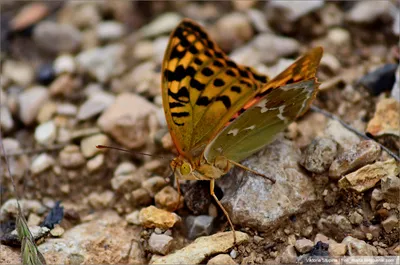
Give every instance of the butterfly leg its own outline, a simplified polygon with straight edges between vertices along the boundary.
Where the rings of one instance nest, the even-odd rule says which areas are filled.
[[[277,182],[272,178],[258,172],[253,170],[238,163],[234,161],[230,160],[229,161],[230,163],[241,168],[245,170],[253,173],[257,175],[265,178],[269,180],[273,183]]]
[[[228,213],[223,206],[217,197],[214,192],[215,184],[215,180],[213,179],[211,180],[210,181],[210,192],[213,197],[221,209],[224,213],[227,218],[228,221],[231,227],[233,234],[234,244],[236,244],[236,235],[235,230]]]

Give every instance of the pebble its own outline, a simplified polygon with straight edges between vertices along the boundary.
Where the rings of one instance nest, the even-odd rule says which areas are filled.
[[[76,27],[81,28],[91,28],[97,25],[101,20],[101,15],[99,11],[99,7],[96,3],[86,2],[81,5],[76,9],[71,18],[73,20],[69,21],[72,22]]]
[[[395,214],[388,217],[388,218],[381,222],[381,224],[383,227],[386,233],[390,233],[394,228],[398,228],[399,226],[399,221]]]
[[[10,111],[8,107],[2,104],[0,107],[0,121],[1,129],[6,133],[10,131],[14,128],[15,124]]]
[[[154,54],[154,45],[152,41],[146,40],[140,40],[142,41],[138,41],[133,48],[133,55],[136,59],[140,60],[151,59]]]
[[[213,199],[210,193],[210,187],[208,182],[200,181],[189,183],[185,187],[184,197],[185,203],[188,209],[193,212],[194,215],[206,214],[208,211],[211,204],[212,206]]]
[[[377,256],[377,252],[376,248],[372,246],[361,240],[351,237],[352,236],[347,236],[347,237],[343,239],[342,243],[346,245],[349,256]]]
[[[87,120],[94,117],[99,114],[100,114],[112,104],[115,100],[115,96],[111,94],[104,92],[97,92],[96,94],[90,95],[88,99],[81,105],[78,111],[77,118],[80,120]]]
[[[230,253],[229,252],[230,257],[234,259],[237,258],[238,254],[238,252],[234,249],[232,249]]]
[[[376,110],[374,116],[368,123],[366,131],[370,134],[375,137],[385,135],[394,135],[400,138],[400,102],[393,98],[383,98],[378,102],[376,106]]]
[[[96,192],[94,192],[90,193],[88,197],[88,201],[91,206],[96,209],[104,209],[108,208],[112,206],[115,200],[115,196],[113,192],[109,190],[107,190],[100,193]]]
[[[61,237],[64,233],[65,232],[64,228],[63,228],[59,225],[56,224],[54,228],[50,230],[50,234],[54,237]]]
[[[220,264],[229,265],[233,265],[238,264],[227,254],[220,254],[210,259],[207,263],[207,265],[222,265]]]
[[[137,177],[139,176],[133,172],[129,171],[125,171],[125,172],[120,168],[127,167],[128,164],[123,165],[125,164],[120,164],[114,173],[114,177],[111,180],[111,185],[114,191],[115,190],[121,192],[128,192],[136,189],[140,187],[141,185],[141,179]]]
[[[132,197],[131,200],[135,206],[147,206],[153,203],[153,199],[152,197],[146,189],[142,188],[139,188],[131,192]]]
[[[34,29],[33,34],[33,38],[35,42],[39,47],[48,52],[56,54],[62,52],[73,52],[77,50],[80,46],[82,42],[82,37],[80,32],[70,24],[59,24],[55,22],[49,21],[41,21]]]
[[[62,166],[66,168],[77,168],[85,164],[85,162],[86,162],[84,157],[80,151],[79,147],[75,145],[68,145],[62,149],[59,155],[59,159],[61,166]]]
[[[67,73],[71,74],[75,73],[76,69],[76,64],[75,60],[73,56],[69,54],[62,54],[56,58],[53,64],[54,70],[57,75],[64,74],[62,73]]]
[[[55,121],[48,121],[36,127],[34,135],[36,141],[41,144],[44,145],[49,145],[53,144],[57,136],[57,128],[54,122]]]
[[[292,264],[297,262],[297,254],[294,246],[292,245],[288,245],[284,250],[277,258],[277,261],[282,264]]]
[[[124,36],[125,34],[125,29],[123,24],[115,21],[105,21],[100,23],[96,25],[96,30],[98,37],[101,41],[112,41],[117,40]]]
[[[346,244],[342,243],[332,243],[328,245],[330,246],[329,247],[328,251],[330,256],[335,257],[340,257],[345,255],[347,250],[346,248]]]
[[[308,253],[314,247],[314,243],[311,240],[303,238],[303,239],[296,240],[295,245],[294,245],[297,251],[303,254],[306,253]]]
[[[206,215],[201,215],[197,216],[188,216],[185,221],[188,232],[188,238],[190,239],[194,239],[201,236],[205,236],[210,235],[211,232],[213,228],[213,225],[214,217],[213,217]]]
[[[364,219],[362,215],[356,211],[354,211],[354,212],[350,214],[349,219],[349,221],[353,224],[357,224],[357,225],[361,224]]]
[[[400,198],[400,179],[398,175],[398,170],[397,172],[397,176],[394,174],[390,174],[382,179],[381,182],[381,186],[382,198],[386,200],[388,202],[396,204],[399,202]],[[399,166],[397,162],[397,169],[399,169]]]
[[[147,38],[157,36],[166,33],[170,33],[180,22],[182,18],[178,13],[168,12],[159,16],[154,20],[148,24],[142,27],[139,31],[140,36],[143,38]]]
[[[345,29],[341,28],[333,28],[329,30],[327,34],[327,40],[332,44],[339,48],[348,47],[351,45],[351,37],[350,32]]]
[[[55,161],[51,156],[45,153],[43,153],[33,159],[30,169],[33,175],[34,174],[38,174],[46,170],[52,166],[54,165]]]
[[[148,242],[150,251],[157,254],[166,255],[170,250],[172,246],[173,241],[173,237],[164,234],[160,234],[152,233],[150,237]]]
[[[122,62],[125,51],[125,46],[121,44],[113,44],[99,48],[94,48],[86,50],[80,53],[76,57],[76,61],[80,69],[87,72],[95,78],[98,82],[104,83],[110,80],[111,78],[120,74],[125,70],[125,66]]]
[[[232,248],[234,247],[232,232],[221,232],[210,236],[204,237],[199,238],[192,243],[185,247],[173,253],[166,256],[154,259],[152,264],[200,264],[204,259],[206,257],[212,256],[216,254],[226,253]],[[249,236],[242,232],[235,232],[237,241],[236,240],[236,245],[249,241]]]
[[[149,129],[150,131],[149,122],[149,116],[154,114],[156,112],[157,108],[143,97],[129,93],[123,93],[118,95],[115,101],[100,117],[97,122],[100,128],[105,132],[111,135],[116,140],[129,148],[137,148],[150,141]],[[131,107],[135,105],[135,109]]]
[[[307,146],[304,153],[301,161],[300,162],[308,171],[316,173],[322,173],[328,170],[332,162],[335,158],[337,153],[337,144],[334,140],[327,138],[320,138],[318,137],[313,140],[311,144]]]
[[[249,9],[245,11],[250,20],[252,24],[256,31],[261,33],[272,32],[268,25],[265,13],[259,10],[255,9]],[[242,2],[244,1],[239,1]]]
[[[392,89],[395,82],[395,73],[397,69],[398,65],[396,64],[386,64],[368,73],[359,79],[358,84],[364,86],[369,91],[371,95],[376,96],[386,91],[390,91]]]
[[[179,216],[174,213],[169,212],[161,209],[159,209],[154,206],[148,206],[148,207],[141,209],[139,214],[139,218],[142,225],[147,228],[153,228],[157,227],[162,229],[166,229],[171,228],[178,222],[180,222],[181,218]]]
[[[142,186],[145,190],[146,189],[151,196],[154,197],[156,193],[158,193],[161,189],[167,185],[167,183],[165,179],[164,178],[157,176],[155,176],[143,181]]]
[[[360,140],[358,136],[341,125],[338,121],[334,120],[330,120],[327,125],[325,129],[325,136],[329,137],[330,138],[336,142],[344,149],[348,149],[348,147],[358,143],[360,142]]]
[[[23,87],[28,87],[34,80],[34,71],[33,67],[26,63],[25,62],[9,60],[5,60],[5,61],[2,68],[2,75],[4,75],[4,77],[8,78],[17,85]]]
[[[335,179],[343,175],[361,167],[367,164],[374,162],[380,156],[381,150],[380,146],[374,141],[370,140],[364,140],[350,147],[349,149],[345,150],[340,154],[337,157],[330,166],[329,171],[329,176]]]
[[[87,168],[89,173],[95,172],[96,171],[100,169],[104,164],[105,157],[104,154],[99,154],[88,160],[88,161],[86,165]]]
[[[390,176],[397,176],[400,172],[400,168],[394,159],[390,159],[383,162],[376,162],[373,164],[367,165],[361,168],[356,171],[346,175],[339,180],[339,187],[346,189],[351,189],[356,191],[360,193],[371,188],[375,186],[378,181],[385,177]]]
[[[22,211],[26,217],[30,214],[28,213],[34,213],[40,215],[41,215],[47,211],[46,207],[42,205],[39,201],[35,200],[27,200],[23,199],[19,201]],[[4,220],[9,218],[11,216],[16,217],[19,212],[18,213],[18,208],[16,199],[9,199],[3,203],[0,208],[0,220]]]
[[[338,73],[342,67],[342,66],[339,60],[333,54],[327,53],[324,52],[323,56],[321,59],[320,65],[322,66],[326,66],[332,73]]]
[[[140,211],[138,210],[136,210],[126,216],[125,219],[129,224],[137,225],[141,225],[140,219],[139,217]]]
[[[35,226],[40,226],[38,225],[42,222],[42,218],[37,215],[38,214],[32,213],[30,213],[27,222],[28,227]]]
[[[77,112],[77,107],[75,105],[68,103],[62,103],[57,106],[57,114],[65,116],[68,116],[72,117],[76,116]]]
[[[166,186],[161,190],[154,196],[155,202],[157,207],[170,211],[174,211],[179,209],[183,207],[183,204],[184,200],[183,196],[179,196],[179,194],[174,188],[170,186]]]
[[[377,6],[376,2],[370,1],[360,1],[362,2],[357,2],[354,6],[346,15],[347,20],[356,23],[371,23],[381,17],[389,16],[390,9],[393,8],[390,2],[388,1],[379,2]]]
[[[19,115],[20,119],[25,125],[29,125],[34,122],[41,107],[48,99],[49,95],[48,90],[44,87],[36,86],[24,91],[18,96],[19,110]]]
[[[291,1],[273,0],[268,2],[268,13],[274,14],[276,19],[285,20],[290,22],[294,22],[300,18],[311,12],[320,8],[324,5],[324,0],[308,1],[307,2],[301,1]]]
[[[40,66],[37,72],[37,80],[40,84],[45,85],[47,85],[51,83],[55,78],[55,72],[53,67],[52,64],[44,64]]]
[[[63,96],[69,96],[73,93],[75,93],[80,84],[78,80],[73,78],[74,77],[70,74],[65,73],[60,75],[50,84],[49,89],[51,95],[54,96],[62,95]]]
[[[12,19],[10,23],[11,29],[14,31],[22,31],[32,26],[42,19],[48,15],[49,11],[50,11],[48,6],[44,3],[40,2],[35,2],[31,3],[28,3],[22,7]]]
[[[105,146],[109,145],[110,141],[110,140],[107,135],[103,134],[98,134],[83,138],[80,145],[82,154],[87,158],[93,157],[95,155],[102,152],[104,152],[108,149],[100,149],[95,147],[98,145],[105,145]]]

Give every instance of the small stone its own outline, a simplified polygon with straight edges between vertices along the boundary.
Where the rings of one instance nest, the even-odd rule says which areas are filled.
[[[379,101],[376,107],[376,110],[374,116],[368,123],[366,131],[372,135],[376,137],[376,136],[380,136],[388,134],[389,135],[394,135],[400,138],[400,102],[393,98],[384,98]]]
[[[341,48],[345,47],[349,47],[349,46],[351,43],[351,39],[350,32],[342,28],[333,28],[328,31],[327,37],[330,43],[334,44],[337,47],[341,47]]]
[[[68,54],[65,54],[58,56],[55,60],[53,65],[55,73],[58,75],[63,73],[67,73],[71,74],[75,73],[76,69],[76,65],[74,57]]]
[[[234,249],[232,249],[229,255],[230,255],[230,257],[234,259],[237,258],[238,254],[238,252]]]
[[[253,238],[254,242],[258,244],[259,243],[265,239],[259,236],[255,235]]]
[[[351,10],[347,13],[347,20],[357,23],[371,23],[381,17],[383,18],[389,16],[389,12],[392,7],[391,3],[388,1],[384,1],[377,5],[376,2],[370,1],[362,1],[356,3]]]
[[[134,190],[140,187],[141,183],[141,179],[137,177],[137,174],[134,174],[133,171],[135,168],[135,166],[129,163],[121,163],[117,168],[114,173],[114,177],[111,179],[111,183],[112,187],[114,190],[122,192],[126,192]]]
[[[170,236],[164,234],[160,234],[152,233],[149,239],[149,247],[151,252],[163,255],[166,255],[170,250],[173,242],[173,238]]]
[[[381,190],[377,188],[375,188],[372,193],[371,195],[371,199],[372,199],[378,202],[382,200],[383,200],[383,196]]]
[[[120,143],[130,148],[137,148],[142,146],[150,140],[149,129],[150,131],[149,121],[149,117],[156,112],[156,107],[145,99],[137,95],[128,93],[124,93],[119,95],[115,101],[101,116],[98,120],[98,125],[103,131],[112,135]],[[135,105],[135,109],[131,107]]]
[[[34,80],[34,70],[30,65],[23,62],[18,61],[6,60],[3,65],[2,70],[2,74],[3,76],[8,78],[17,85],[23,87],[28,87]]]
[[[349,256],[375,256],[378,254],[376,248],[372,246],[361,240],[354,238],[350,236],[345,237],[341,243],[346,245]]]
[[[361,214],[355,211],[350,215],[349,220],[352,224],[361,224],[364,218],[363,217]]]
[[[143,188],[140,188],[133,191],[132,191],[131,195],[132,195],[131,199],[132,203],[136,206],[147,206],[151,204],[152,204],[153,200],[151,196],[147,190]]]
[[[332,243],[330,244],[329,245],[329,250],[328,248],[329,254],[330,256],[335,257],[340,257],[345,255],[347,250],[346,248],[346,244],[342,243]]]
[[[49,121],[39,125],[35,130],[34,136],[36,141],[41,144],[44,145],[49,145],[53,144],[57,136],[57,129],[55,124],[54,121]]]
[[[87,162],[86,166],[89,172],[90,173],[94,172],[98,170],[103,166],[105,158],[104,154],[98,154]]]
[[[205,257],[209,257],[216,254],[225,253],[234,247],[233,236],[232,232],[221,232],[210,236],[198,238],[194,242],[187,246],[173,253],[166,256],[154,259],[152,264],[199,264],[203,261]],[[250,237],[246,234],[241,232],[235,232],[237,241],[236,240],[236,245],[240,245],[240,244],[248,241]]]
[[[80,4],[73,14],[72,18],[71,16],[72,21],[69,21],[77,27],[80,28],[90,28],[96,26],[101,20],[101,16],[99,10],[99,6],[94,3],[86,2]]]
[[[307,2],[299,1],[293,1],[271,0],[268,5],[268,11],[270,11],[282,20],[285,20],[290,22],[294,22],[300,18],[311,12],[320,8],[324,5],[324,0],[311,1]]]
[[[53,97],[54,96],[60,95],[67,96],[75,91],[76,91],[79,86],[79,84],[77,80],[73,78],[74,77],[70,74],[65,73],[58,76],[51,84],[49,88],[50,93]]]
[[[173,211],[182,208],[184,200],[183,201],[183,196],[179,196],[179,194],[174,188],[170,186],[166,186],[160,191],[155,195],[155,202],[157,207],[170,211]]]
[[[87,120],[99,114],[100,114],[112,104],[115,100],[115,96],[105,92],[97,92],[89,97],[89,99],[84,102],[80,107],[78,112],[77,117],[80,120]]]
[[[129,224],[137,225],[141,225],[140,219],[139,217],[140,211],[138,210],[136,210],[126,216],[125,219]]]
[[[33,38],[37,45],[43,49],[48,52],[54,53],[67,52],[73,52],[77,50],[80,46],[82,41],[82,37],[80,32],[75,28],[69,24],[60,24],[47,20],[39,23],[34,29]]]
[[[37,80],[40,84],[45,85],[47,85],[51,83],[55,78],[55,72],[53,66],[50,64],[44,64],[40,66],[37,72]]]
[[[184,191],[184,198],[186,206],[196,215],[204,214],[208,213],[209,208],[213,201],[213,199],[210,194],[209,187],[209,183],[202,181],[196,181],[191,183],[187,184]]]
[[[286,264],[296,263],[297,261],[297,254],[294,246],[290,245],[285,248],[285,249],[280,255],[277,259],[279,260],[279,263]]]
[[[57,106],[57,113],[60,115],[68,116],[72,117],[76,116],[77,112],[77,107],[75,105],[67,103],[65,103]]]
[[[321,63],[320,61],[321,66],[325,66],[331,71],[334,73],[338,73],[340,70],[342,66],[338,59],[332,54],[328,53],[324,53],[322,58],[321,59]]]
[[[81,145],[81,150],[83,155],[87,158],[93,157],[95,155],[99,153],[103,152],[108,149],[100,149],[95,147],[98,145],[109,145],[110,141],[107,135],[103,134],[95,134],[97,135],[90,136],[83,139],[82,138]]]
[[[153,228],[157,227],[163,229],[167,229],[173,227],[176,223],[180,221],[180,217],[174,213],[169,212],[161,209],[159,209],[154,206],[150,206],[140,210],[140,212],[139,217],[142,225],[147,228]]]
[[[138,59],[141,60],[143,60],[151,58],[153,56],[154,52],[153,41],[143,40],[142,41],[138,41],[135,45],[133,49],[133,56]]]
[[[311,226],[308,226],[304,229],[301,231],[301,235],[305,237],[310,237],[313,231],[313,226],[309,225]]]
[[[120,74],[125,70],[125,65],[121,62],[123,62],[123,56],[125,52],[125,47],[121,44],[112,44],[99,48],[95,48],[87,50],[82,52],[76,56],[76,61],[80,69],[90,74],[100,82],[104,83],[110,80],[111,78]]]
[[[304,153],[303,157],[300,163],[305,167],[308,171],[316,173],[322,173],[326,171],[329,167],[336,156],[337,150],[337,143],[329,138],[316,138],[306,149]]]
[[[44,171],[54,165],[55,161],[52,157],[45,153],[43,153],[36,157],[32,162],[30,169],[33,175],[34,174],[38,174]]]
[[[210,235],[211,232],[213,228],[213,222],[214,218],[210,216],[204,215],[200,215],[198,216],[188,216],[186,220],[186,224],[188,231],[188,238],[190,239],[194,239],[200,236],[205,236]]]
[[[82,166],[86,162],[84,157],[80,151],[79,147],[75,145],[69,145],[62,149],[59,155],[59,160],[61,165],[66,168],[76,168]]]
[[[38,214],[32,213],[31,214],[30,213],[27,221],[28,227],[35,226],[40,226],[38,225],[42,222],[42,218],[37,215]]]
[[[41,107],[48,99],[49,95],[48,90],[44,87],[33,87],[23,92],[18,96],[19,110],[19,115],[20,119],[25,125],[29,125],[33,123],[36,118],[39,111]]]
[[[17,13],[12,19],[10,23],[11,25],[12,30],[18,32],[26,30],[28,28],[33,26],[41,20],[47,16],[50,10],[48,5],[42,2],[31,2],[33,3],[28,3],[20,8]]]
[[[365,87],[370,93],[371,95],[376,96],[386,91],[390,91],[392,89],[395,82],[395,73],[398,66],[397,64],[386,64],[368,73],[361,78],[358,83]]]
[[[96,28],[97,33],[98,37],[101,41],[108,41],[117,40],[121,38],[125,34],[125,30],[124,25],[118,22],[114,21],[106,21],[99,23]]]
[[[374,187],[377,182],[383,178],[389,176],[397,176],[400,172],[400,168],[397,162],[393,158],[383,162],[376,162],[373,164],[364,166],[356,171],[346,175],[339,180],[339,187],[346,189],[352,189],[360,193],[373,187]]]
[[[334,240],[330,239],[326,236],[323,234],[319,233],[315,236],[314,240],[314,244],[318,244],[316,243],[321,242],[328,244],[328,245],[332,243],[332,242],[336,242]]]
[[[43,123],[47,122],[53,118],[57,110],[57,104],[51,101],[48,101],[42,105],[39,111],[37,116],[37,120],[39,123]]]
[[[383,227],[386,232],[386,233],[390,233],[394,228],[399,227],[399,221],[396,216],[397,215],[392,215],[388,217],[388,218],[381,222],[381,223]]]
[[[334,120],[330,120],[327,125],[326,129],[325,130],[325,135],[333,140],[339,144],[342,148],[346,150],[350,146],[351,146],[360,142],[360,140],[357,135],[343,127],[338,121]]]
[[[46,207],[43,206],[39,201],[35,200],[24,200],[24,199],[19,201],[22,211],[26,217],[28,214],[33,213],[40,215],[41,215],[47,211]],[[0,212],[0,220],[4,220],[9,218],[10,216],[15,217],[16,217],[19,212],[16,199],[9,199],[1,205]]]
[[[207,265],[219,265],[224,264],[229,265],[233,265],[238,264],[227,254],[220,254],[210,259],[207,263]]]
[[[379,157],[381,149],[379,145],[375,142],[371,140],[364,140],[346,150],[339,155],[332,163],[329,169],[329,176],[335,178],[339,177],[353,170],[375,161]]]
[[[115,198],[115,196],[113,192],[108,190],[105,191],[101,193],[93,192],[88,196],[88,201],[91,206],[96,209],[102,209],[109,208],[112,204]]]
[[[4,105],[0,106],[0,125],[2,129],[4,132],[8,132],[12,130],[14,128],[15,124],[11,113],[8,107]]]
[[[388,202],[396,204],[400,201],[400,179],[398,175],[387,175],[389,176],[385,177],[381,180],[381,184],[382,198],[384,199]]]
[[[163,187],[167,185],[167,183],[165,179],[161,177],[157,176],[153,177],[152,177],[144,181],[143,180],[142,186],[145,190],[146,189],[151,196],[154,197],[156,193],[160,191]]]
[[[54,228],[50,230],[50,234],[54,237],[60,237],[64,234],[65,230],[59,225],[56,224]]]
[[[160,35],[165,33],[169,33],[173,30],[175,29],[175,28],[181,20],[182,18],[179,14],[170,12],[168,12],[161,15],[159,16],[154,20],[152,22],[141,28],[139,32],[141,37],[144,38],[152,37]]]
[[[303,239],[296,240],[295,245],[296,250],[303,254],[306,253],[308,253],[314,247],[314,243],[311,240],[303,238]]]

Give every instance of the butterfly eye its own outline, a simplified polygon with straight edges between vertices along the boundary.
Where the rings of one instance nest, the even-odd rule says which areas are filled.
[[[192,168],[190,164],[186,162],[185,162],[181,165],[180,170],[180,171],[182,175],[186,175],[192,172]]]

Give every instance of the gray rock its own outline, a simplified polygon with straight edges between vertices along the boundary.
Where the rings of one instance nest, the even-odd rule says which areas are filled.
[[[37,45],[43,49],[48,52],[54,53],[67,52],[73,52],[77,50],[80,46],[82,41],[82,37],[80,32],[76,28],[71,25],[67,24],[60,24],[50,21],[41,21],[34,29],[33,38]]]
[[[18,98],[19,108],[19,115],[20,119],[25,125],[29,125],[34,122],[39,111],[41,107],[47,100],[49,96],[48,90],[44,87],[33,87],[21,93]]]
[[[381,222],[382,225],[386,233],[390,233],[394,228],[399,227],[399,221],[395,214],[388,217],[388,218]]]
[[[85,164],[86,161],[84,157],[80,151],[79,147],[75,145],[69,145],[64,148],[63,148],[59,154],[59,160],[61,165],[66,168],[76,168],[81,166]]]
[[[33,174],[38,174],[44,171],[54,165],[55,161],[52,157],[45,153],[43,153],[36,157],[32,162],[30,169]]]
[[[325,233],[330,236],[337,239],[343,239],[344,235],[345,235],[349,233],[353,230],[350,222],[345,216],[341,215],[334,214],[329,216],[325,218],[321,218],[318,222],[318,228]]]
[[[307,253],[314,247],[314,242],[308,239],[304,238],[302,239],[296,240],[295,245],[296,250],[302,254]]]
[[[41,144],[44,145],[49,145],[53,144],[57,136],[57,129],[55,124],[54,121],[48,121],[36,127],[34,135],[36,141]]]
[[[105,21],[98,24],[96,29],[97,33],[99,39],[103,41],[108,41],[117,40],[124,36],[125,32],[125,29],[123,24],[115,21]]]
[[[158,254],[165,255],[170,251],[173,241],[173,237],[164,234],[160,234],[152,233],[150,237],[148,242],[149,246],[151,252]]]
[[[205,236],[210,235],[211,232],[213,228],[213,223],[214,217],[213,217],[206,215],[200,215],[198,216],[188,216],[186,219],[186,226],[188,230],[188,238],[193,239],[194,239],[200,236]]]
[[[4,132],[8,132],[12,130],[14,127],[14,121],[12,117],[12,115],[8,107],[2,104],[2,106],[0,106],[0,124],[1,128]]]
[[[59,56],[55,59],[55,60],[53,64],[54,70],[56,74],[69,73],[71,74],[75,72],[76,70],[76,63],[74,57],[68,54],[64,54]]]
[[[145,38],[157,36],[166,33],[170,33],[178,24],[181,20],[182,18],[180,14],[169,12],[169,13],[165,13],[161,15],[154,20],[150,23],[140,29],[139,33],[140,33],[141,37]]]
[[[125,46],[121,44],[114,44],[99,48],[95,48],[84,51],[77,55],[76,60],[79,66],[83,71],[87,72],[97,79],[98,81],[103,83],[108,81],[110,78],[120,74],[125,70],[125,65],[121,62],[123,62],[123,57],[125,50]]]
[[[75,117],[77,113],[77,107],[75,105],[68,103],[62,103],[57,106],[57,113],[60,115],[66,116]]]
[[[379,145],[374,141],[370,140],[366,140],[352,146],[348,149],[343,151],[332,163],[329,169],[329,176],[335,178],[339,177],[353,170],[375,161],[379,157],[381,149]]]
[[[363,220],[364,219],[362,215],[356,211],[354,211],[354,212],[350,214],[349,219],[349,221],[353,224],[361,224]]]
[[[360,140],[358,136],[341,125],[338,121],[334,120],[330,120],[327,125],[327,126],[325,130],[325,135],[330,138],[337,142],[343,149],[348,149],[350,145],[351,146],[360,142]]]
[[[145,99],[137,95],[128,93],[124,93],[119,95],[115,101],[101,116],[98,120],[99,127],[105,132],[111,135],[119,142],[130,148],[137,148],[149,142],[150,133],[149,116],[155,114],[157,108]],[[135,105],[135,109],[131,107]]]
[[[165,179],[159,176],[156,176],[149,178],[142,182],[142,187],[147,190],[152,197],[154,197],[156,193],[158,193],[161,189],[167,185],[167,183]]]
[[[382,198],[386,200],[388,202],[397,204],[400,200],[400,182],[399,173],[397,170],[397,175],[393,174],[391,174],[385,177],[381,180],[381,184]],[[397,168],[399,168],[399,166],[397,163]]]
[[[100,114],[112,104],[115,100],[115,96],[105,92],[99,92],[91,95],[89,97],[80,107],[78,111],[77,118],[80,120],[87,120],[99,114]]]
[[[10,169],[12,175],[18,179],[21,178],[25,174],[29,167],[29,163],[30,163],[27,156],[25,155],[22,155],[18,156],[14,156],[8,157],[8,165]],[[22,150],[20,144],[18,141],[12,138],[4,138],[3,140],[3,144],[5,151],[6,154],[23,151]],[[0,150],[0,154],[3,154],[3,150]],[[6,171],[2,171],[7,173],[6,174],[4,174],[8,176],[8,172]]]
[[[347,248],[347,253],[348,251],[349,256],[375,256],[378,254],[376,248],[368,244],[364,241],[354,238],[350,236],[345,237],[341,243],[346,244]]]
[[[33,67],[28,64],[24,62],[10,60],[6,60],[2,68],[2,73],[3,75],[11,80],[17,85],[22,87],[26,87],[28,86],[33,82],[34,78],[34,71]]]
[[[273,14],[277,17],[281,18],[281,20],[285,20],[291,22],[295,21],[301,17],[311,12],[320,8],[324,5],[324,0],[310,1],[294,1],[288,0],[290,1],[278,0],[273,0],[268,2],[268,11]]]
[[[306,149],[300,162],[308,171],[316,173],[322,173],[327,171],[332,162],[335,158],[337,153],[337,143],[329,138],[315,138],[312,142]]]
[[[46,207],[42,205],[39,201],[35,200],[27,200],[23,199],[19,201],[22,211],[25,216],[27,216],[31,213],[35,213],[40,215],[46,212],[47,211]],[[18,213],[18,210],[17,203],[16,199],[9,199],[1,205],[0,212],[0,220],[3,221],[12,216],[16,217]]]
[[[277,257],[277,261],[281,264],[292,264],[297,262],[297,254],[294,246],[292,245],[290,245],[285,248],[285,250],[279,255],[281,256]]]
[[[314,188],[310,179],[306,176],[298,165],[300,157],[300,152],[290,141],[279,139],[269,145],[263,150],[242,162],[241,164],[275,179],[276,183],[272,185],[271,181],[239,168],[234,168],[230,173],[217,182],[223,191],[224,195],[221,201],[230,216],[233,223],[245,227],[251,227],[261,231],[268,231],[282,220],[289,216],[306,209],[307,205],[315,201],[316,199]]]
[[[88,201],[91,206],[96,209],[105,209],[111,207],[115,200],[115,196],[113,192],[109,190],[106,190],[100,193],[96,192],[94,192],[90,193],[88,197]]]
[[[378,4],[374,1],[361,1],[356,3],[352,9],[347,13],[346,17],[349,21],[357,23],[372,23],[377,19],[381,17],[385,17],[390,15],[390,9],[395,8],[393,4],[389,1],[383,1]]]

